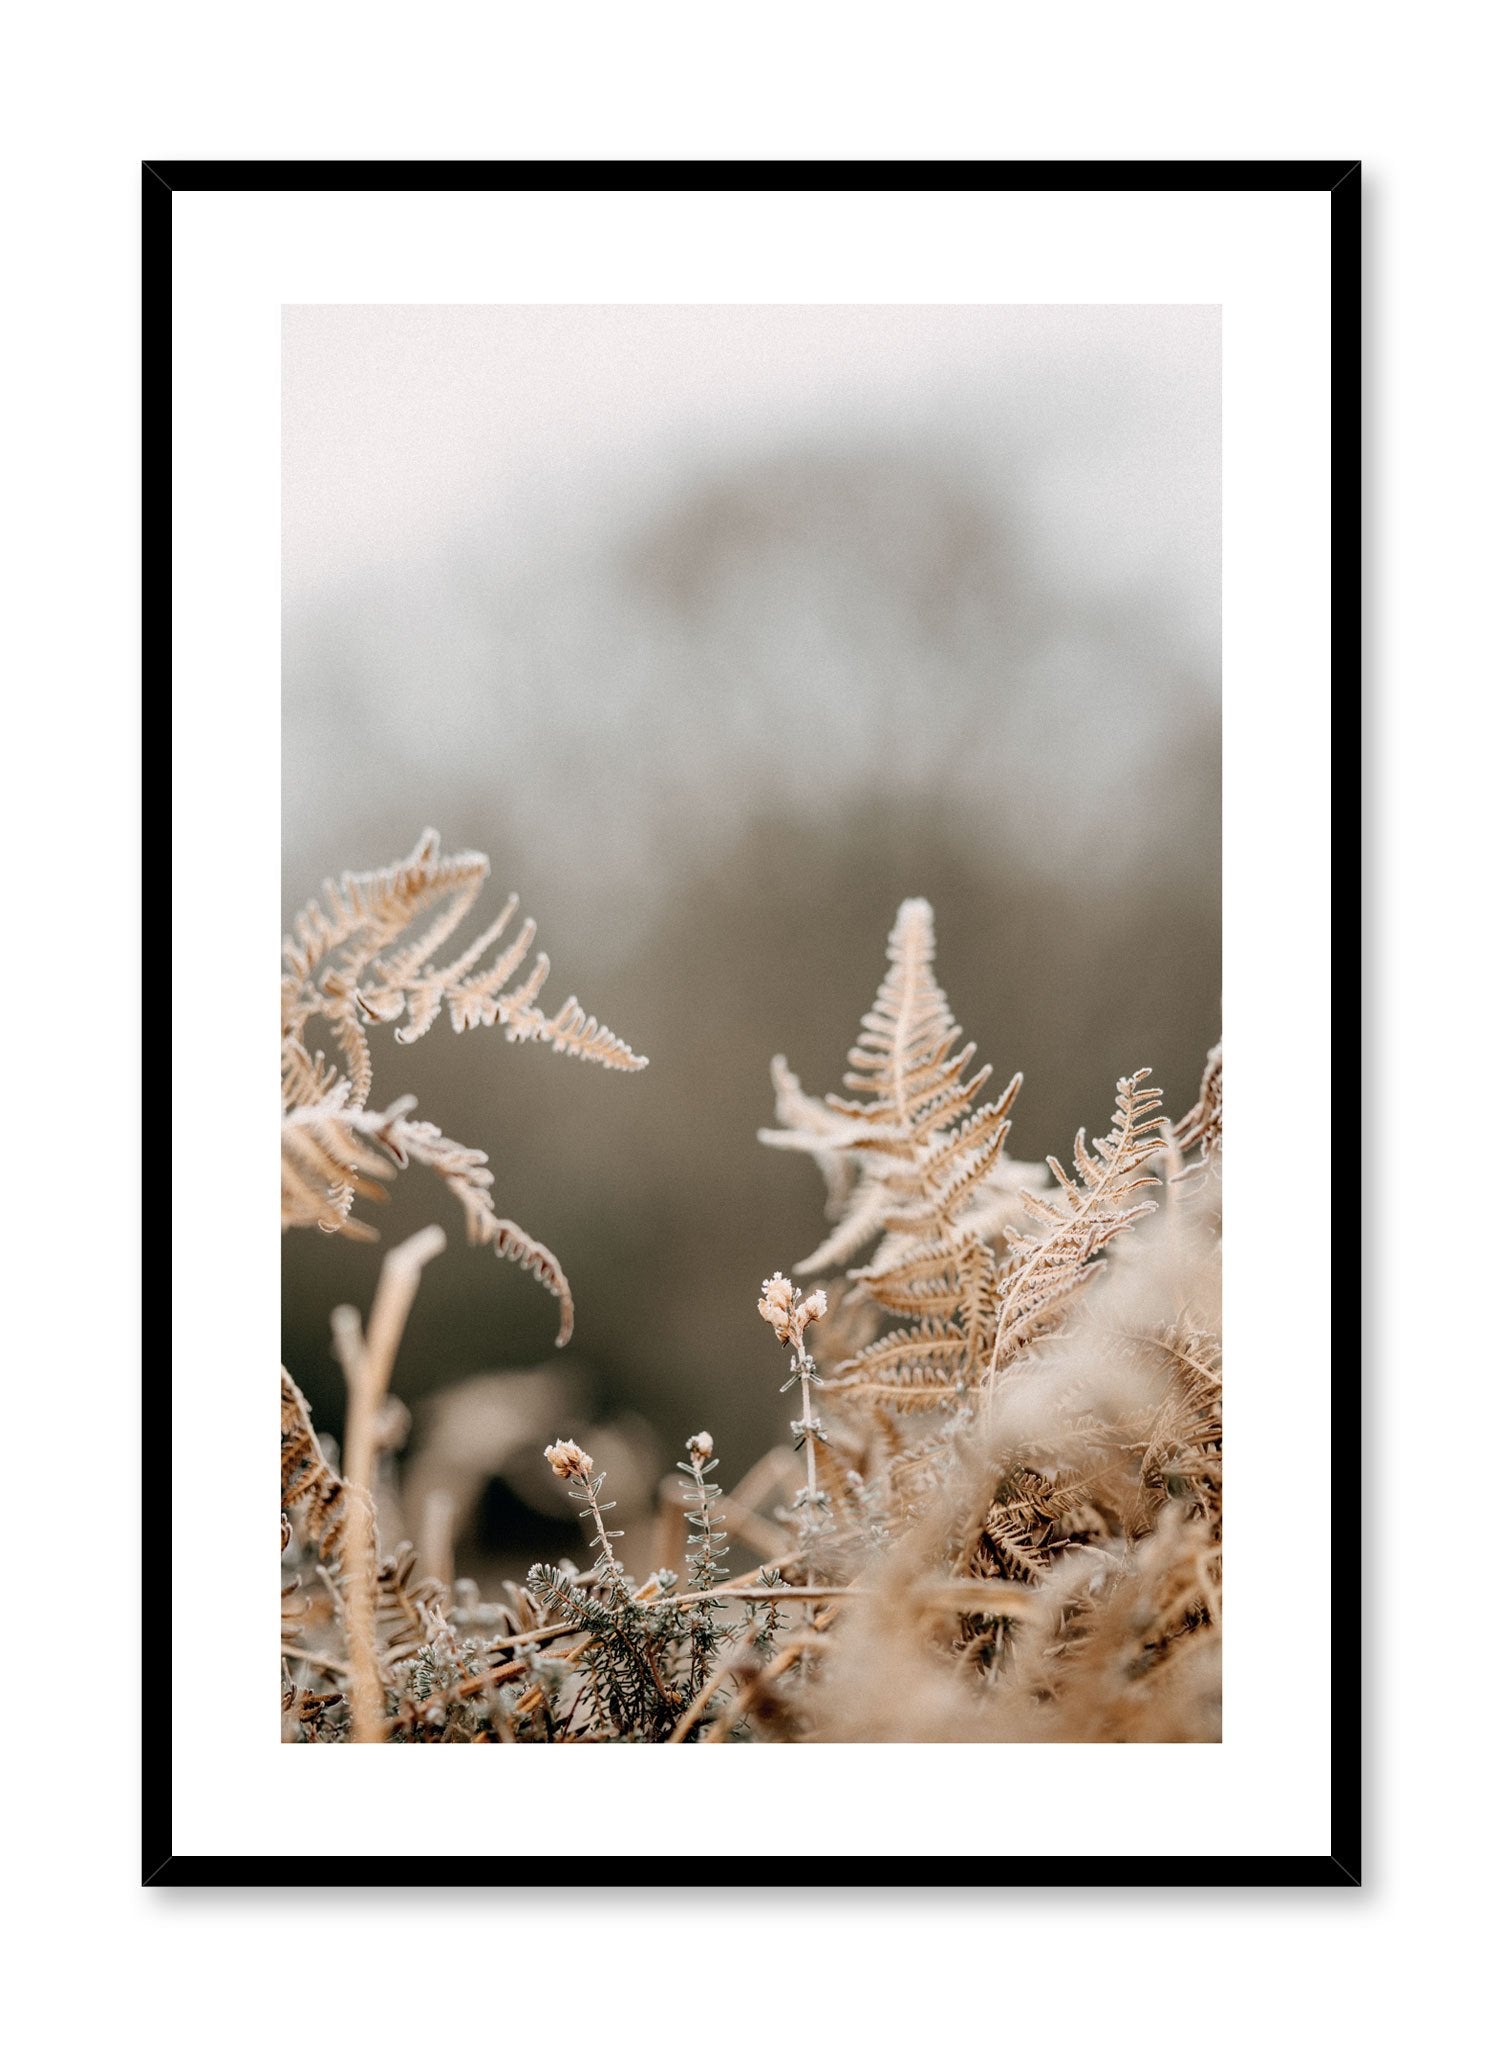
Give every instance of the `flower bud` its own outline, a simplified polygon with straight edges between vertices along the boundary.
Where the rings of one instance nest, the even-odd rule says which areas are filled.
[[[573,1441],[561,1439],[546,1448],[544,1454],[556,1477],[566,1480],[576,1477],[588,1478],[593,1466],[593,1459]]]
[[[824,1290],[816,1290],[800,1303],[798,1311],[798,1325],[800,1330],[823,1317],[827,1311],[827,1298]]]
[[[758,1304],[758,1312],[773,1328],[780,1341],[787,1344],[795,1331],[792,1318],[797,1292],[792,1284],[780,1271],[762,1284],[762,1298]]]

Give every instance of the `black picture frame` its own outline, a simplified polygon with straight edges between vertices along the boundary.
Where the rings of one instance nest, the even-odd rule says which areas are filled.
[[[143,517],[142,664],[148,687],[172,680],[172,391],[173,200],[179,193],[325,191],[448,193],[577,189],[626,184],[641,190],[954,190],[1040,192],[1324,192],[1330,198],[1331,646],[1332,711],[1357,724],[1361,665],[1361,165],[1351,160],[1224,162],[820,162],[816,161],[448,162],[195,161],[152,159],[141,164]],[[801,1857],[796,1882],[843,1888],[900,1887],[1355,1887],[1361,1883],[1361,1641],[1355,1617],[1331,1646],[1330,1855],[935,1856]],[[560,1855],[395,1856],[179,1854],[173,1850],[171,1721],[163,1715],[158,1675],[148,1671],[142,1759],[142,1882],[144,1886],[574,1886],[580,1881],[577,1859]],[[153,1391],[143,1438],[143,1549],[148,1556],[170,1546],[171,1501],[163,1498],[155,1466],[161,1397]],[[1333,1387],[1350,1427],[1360,1414],[1360,1350],[1349,1331],[1330,1333]],[[691,1858],[645,1856],[613,1858],[613,1883],[658,1886],[690,1881]],[[719,1859],[715,1879],[725,1886],[787,1886],[796,1874],[748,1858]],[[1360,1517],[1348,1458],[1334,1450],[1331,1490],[1333,1542]],[[1333,842],[1332,875],[1350,877],[1356,855]]]

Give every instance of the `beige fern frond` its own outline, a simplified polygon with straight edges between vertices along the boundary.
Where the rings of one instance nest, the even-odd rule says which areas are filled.
[[[485,1152],[450,1141],[436,1126],[400,1117],[382,1134],[403,1165],[409,1158],[437,1173],[465,1210],[468,1240],[475,1245],[489,1244],[501,1258],[518,1264],[542,1285],[559,1303],[560,1325],[555,1342],[561,1347],[568,1342],[573,1330],[573,1302],[566,1276],[553,1253],[516,1223],[497,1214],[490,1193],[494,1181]]]
[[[1039,1472],[1013,1470],[1002,1475],[996,1497],[988,1508],[970,1565],[974,1575],[1035,1583],[1062,1544],[1057,1522],[1058,1506],[1053,1485]]]
[[[400,1163],[393,1135],[406,1110],[414,1105],[415,1097],[403,1097],[384,1113],[348,1108],[350,1084],[342,1079],[335,1081],[322,1098],[284,1111],[282,1134],[282,1228],[313,1224],[326,1232],[371,1241],[378,1235],[369,1225],[351,1216],[350,1209],[357,1196],[385,1200],[382,1182],[391,1179]],[[365,1139],[375,1139],[384,1149],[378,1152]]]
[[[1139,1460],[1137,1491],[1130,1516],[1133,1533],[1144,1534],[1171,1500],[1209,1522],[1215,1542],[1220,1543],[1222,1439],[1222,1375],[1219,1343],[1211,1333],[1197,1328],[1182,1316],[1177,1323],[1137,1334],[1136,1345],[1149,1372],[1149,1383],[1158,1397],[1133,1448]]]
[[[387,867],[359,874],[346,872],[339,883],[325,882],[322,900],[312,899],[294,922],[294,933],[283,946],[290,979],[299,984],[310,982],[318,965],[340,949],[350,949],[366,960],[395,942],[430,907],[445,905],[422,941],[409,944],[404,956],[410,968],[421,964],[455,929],[474,902],[490,870],[485,856],[472,852],[440,857],[438,833],[430,828],[423,833],[410,856]]]
[[[849,1056],[845,1084],[860,1101],[829,1094],[822,1102],[805,1094],[781,1057],[772,1068],[781,1127],[758,1133],[764,1144],[809,1152],[825,1177],[837,1226],[822,1245],[796,1268],[800,1275],[847,1263],[875,1237],[904,1229],[921,1235],[937,1232],[957,1249],[974,1233],[973,1208],[994,1208],[1006,1188],[1005,1214],[1012,1215],[1010,1164],[1002,1159],[1009,1113],[1021,1076],[994,1103],[972,1109],[993,1070],[984,1065],[968,1076],[975,1044],[956,1049],[961,1033],[933,973],[934,917],[927,901],[916,897],[901,904],[888,944],[888,970]],[[871,1264],[880,1268],[884,1255],[880,1247]]]
[[[956,1378],[939,1370],[920,1364],[911,1366],[900,1372],[885,1372],[879,1377],[868,1377],[853,1369],[850,1374],[831,1383],[830,1391],[848,1399],[874,1404],[890,1414],[900,1415],[951,1408],[962,1388]]]
[[[507,987],[530,951],[537,932],[532,919],[487,963],[483,956],[503,935],[518,905],[514,895],[491,925],[445,967],[431,966],[432,957],[467,917],[489,873],[489,862],[477,852],[440,857],[438,833],[429,829],[405,862],[326,885],[324,901],[312,900],[295,921],[293,935],[284,943],[283,1034],[301,1040],[308,1021],[321,1016],[334,1033],[347,1065],[353,1107],[364,1107],[369,1087],[368,1026],[391,1023],[398,1043],[409,1044],[424,1035],[446,1004],[456,1031],[499,1024],[510,1041],[544,1043],[573,1056],[626,1071],[641,1069],[647,1062],[570,997],[551,1018],[535,1001],[550,969],[546,954],[538,956],[524,982]],[[407,939],[412,927],[430,911],[435,913],[421,933]]]
[[[1179,1178],[1198,1173],[1217,1159],[1222,1149],[1223,1115],[1223,1046],[1219,1043],[1209,1051],[1196,1105],[1174,1126],[1173,1137],[1181,1155],[1198,1145],[1200,1149],[1199,1157],[1183,1169]]]
[[[445,1606],[449,1591],[437,1578],[419,1575],[417,1551],[411,1541],[402,1540],[393,1555],[382,1559],[375,1577],[375,1625],[383,1657],[400,1650],[422,1646],[429,1638],[430,1616]]]
[[[338,1554],[347,1504],[344,1482],[330,1467],[314,1433],[306,1401],[284,1366],[281,1370],[281,1496],[283,1513],[320,1557],[327,1560]]]
[[[967,1401],[1059,1320],[1068,1302],[1091,1280],[1100,1250],[1154,1205],[1137,1197],[1155,1180],[1143,1169],[1162,1144],[1158,1091],[1147,1086],[1147,1069],[1120,1083],[1112,1135],[1090,1148],[1079,1134],[1069,1170],[1051,1159],[1054,1195],[1046,1199],[1044,1171],[1019,1167],[1004,1155],[1020,1075],[993,1100],[979,1103],[991,1068],[970,1069],[977,1049],[962,1036],[934,974],[933,919],[928,903],[914,898],[902,904],[888,943],[888,970],[849,1058],[848,1097],[809,1098],[782,1061],[773,1066],[781,1131],[762,1133],[767,1143],[808,1152],[823,1170],[837,1217],[827,1240],[799,1271],[848,1260],[876,1240],[865,1264],[848,1270],[849,1287],[897,1324],[830,1369],[829,1393],[887,1417],[899,1433],[886,1467],[889,1508],[906,1514],[937,1463],[932,1453],[958,1424]],[[1004,1515],[997,1523],[998,1542],[1022,1535]]]
[[[863,1349],[831,1382],[832,1390],[843,1391],[847,1384],[843,1373],[886,1373],[914,1367],[958,1367],[964,1355],[964,1338],[944,1321],[924,1319],[909,1328],[888,1332]],[[956,1386],[955,1373],[952,1368],[948,1384]]]
[[[1021,1075],[990,1103],[976,1104],[993,1070],[985,1065],[969,1072],[977,1048],[965,1043],[933,971],[933,916],[928,903],[915,897],[902,904],[888,942],[888,970],[849,1057],[846,1085],[859,1100],[829,1095],[822,1104],[805,1095],[781,1061],[773,1066],[782,1131],[762,1133],[765,1142],[811,1153],[824,1172],[838,1220],[824,1244],[798,1267],[800,1273],[849,1262],[877,1239],[867,1263],[849,1274],[853,1286],[905,1326],[864,1346],[835,1371],[830,1391],[904,1415],[953,1405],[986,1365],[996,1256],[977,1225],[978,1213],[1005,1220],[1017,1214],[1015,1179],[1003,1151]]]
[[[1159,1183],[1142,1168],[1164,1147],[1160,1090],[1146,1086],[1149,1068],[1119,1080],[1112,1135],[1095,1141],[1095,1158],[1086,1147],[1083,1129],[1074,1145],[1075,1178],[1052,1156],[1047,1162],[1060,1187],[1055,1199],[1026,1198],[1029,1211],[1044,1228],[1034,1237],[1015,1229],[1006,1233],[1012,1252],[999,1277],[996,1326],[990,1368],[998,1372],[1059,1313],[1065,1302],[1094,1275],[1096,1255],[1116,1236],[1155,1208],[1153,1200],[1132,1201],[1132,1196]]]
[[[912,898],[901,904],[888,944],[889,968],[849,1058],[846,1088],[873,1096],[899,1123],[910,1115],[910,1097],[921,1077],[931,1078],[959,1034],[945,996],[933,976],[934,936],[932,908],[923,898]]]
[[[463,1206],[471,1243],[486,1243],[539,1280],[560,1303],[560,1345],[572,1330],[572,1301],[562,1267],[548,1248],[494,1209],[487,1156],[408,1116],[415,1099],[406,1096],[382,1113],[368,1109],[373,1077],[371,1028],[391,1024],[396,1042],[407,1045],[426,1033],[446,1005],[455,1031],[498,1025],[508,1041],[550,1044],[554,1051],[620,1071],[639,1071],[647,1061],[570,996],[551,1017],[536,1002],[550,966],[542,953],[517,982],[537,933],[530,918],[502,945],[518,906],[514,895],[486,928],[443,967],[432,963],[474,907],[490,869],[480,853],[441,856],[438,835],[429,829],[406,860],[369,873],[347,874],[307,905],[284,944],[282,992],[282,1207],[284,1228],[308,1226],[368,1239],[376,1233],[351,1213],[356,1198],[384,1198],[383,1183],[411,1158],[440,1175]],[[338,1058],[308,1047],[305,1032],[315,1022],[328,1031]]]

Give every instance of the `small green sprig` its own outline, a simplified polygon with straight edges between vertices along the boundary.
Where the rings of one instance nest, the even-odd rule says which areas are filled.
[[[606,1526],[603,1515],[615,1507],[615,1502],[602,1502],[600,1498],[605,1474],[594,1475],[593,1459],[572,1440],[559,1440],[545,1449],[544,1455],[556,1476],[565,1481],[572,1496],[580,1503],[580,1519],[593,1519],[596,1534],[590,1540],[590,1547],[600,1551],[599,1583],[611,1604],[630,1605],[633,1598],[629,1580],[611,1548],[611,1539],[625,1534],[622,1530],[611,1531]]]
[[[708,1432],[701,1432],[686,1443],[689,1461],[679,1461],[677,1469],[688,1476],[689,1486],[685,1492],[686,1519],[692,1532],[689,1542],[689,1585],[695,1591],[710,1591],[729,1571],[720,1561],[730,1547],[723,1530],[723,1516],[714,1509],[722,1494],[722,1488],[708,1478],[720,1462],[713,1457],[713,1440]]]
[[[689,1583],[692,1591],[708,1593],[729,1574],[722,1560],[730,1545],[724,1533],[722,1514],[715,1509],[723,1490],[708,1477],[720,1462],[713,1457],[713,1438],[704,1430],[687,1441],[688,1461],[679,1461],[678,1469],[688,1477],[684,1503],[689,1529]],[[695,1607],[691,1628],[691,1687],[696,1693],[704,1683],[709,1666],[728,1631],[715,1618],[724,1611],[724,1602],[710,1599]]]

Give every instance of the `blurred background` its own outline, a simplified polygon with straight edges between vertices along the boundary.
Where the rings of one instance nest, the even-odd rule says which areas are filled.
[[[383,1247],[436,1220],[451,1246],[425,1273],[394,1381],[415,1422],[402,1462],[410,1534],[433,1488],[454,1496],[459,1569],[481,1580],[581,1545],[540,1446],[555,1434],[587,1436],[634,1520],[692,1431],[713,1431],[727,1486],[788,1430],[781,1354],[754,1309],[761,1279],[807,1254],[823,1233],[823,1187],[808,1160],[760,1147],[777,1051],[816,1094],[838,1088],[902,897],[925,894],[936,908],[939,981],[1000,1080],[1025,1072],[1009,1149],[1031,1159],[1108,1128],[1117,1074],[1149,1064],[1175,1115],[1193,1102],[1207,1047],[1220,1035],[1220,321],[1215,307],[288,307],[284,327],[284,923],[329,875],[402,857],[426,825],[492,859],[485,909],[517,890],[552,960],[552,1006],[571,993],[652,1062],[626,1076],[443,1025],[409,1049],[376,1034],[374,1102],[414,1092],[422,1115],[492,1156],[497,1207],[549,1244],[570,1275],[578,1315],[573,1345],[555,1353],[553,1302],[518,1270],[465,1246],[459,1209],[417,1168],[396,1181],[377,1248],[295,1231],[284,1240],[284,1357],[322,1428],[339,1435],[344,1391],[328,1338],[332,1305],[369,1306]]]

